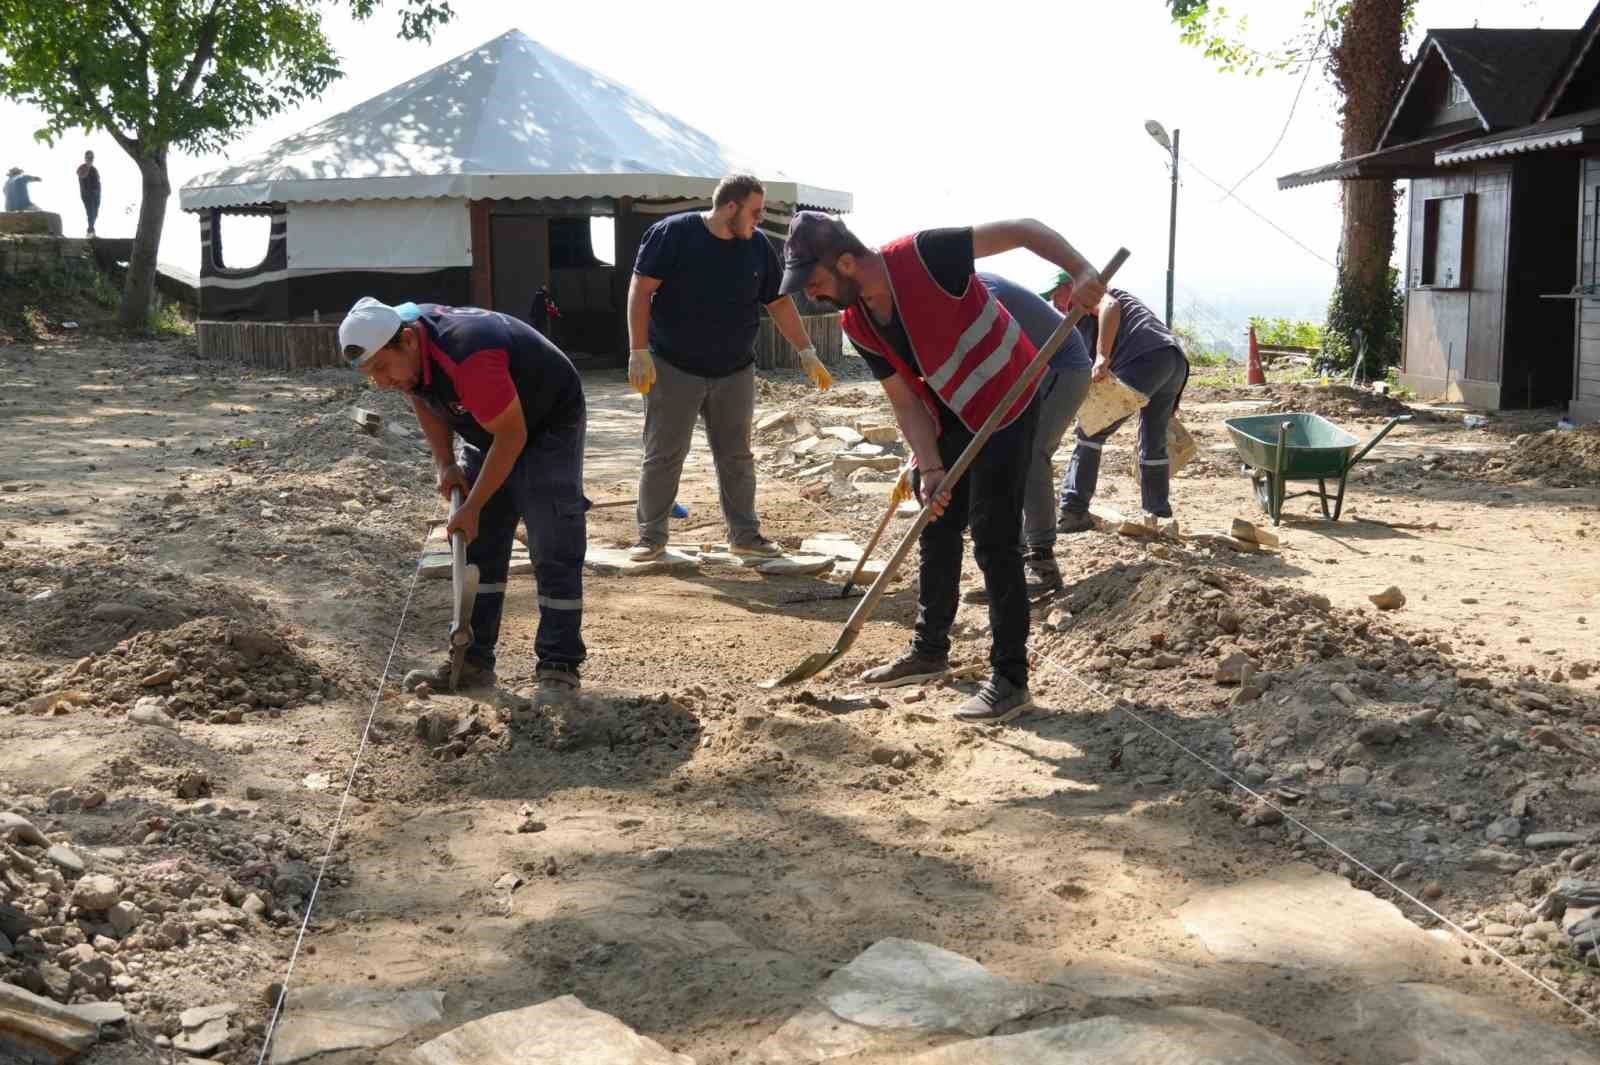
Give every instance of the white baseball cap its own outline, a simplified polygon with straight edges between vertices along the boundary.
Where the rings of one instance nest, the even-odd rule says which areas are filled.
[[[405,321],[399,310],[371,297],[363,297],[352,307],[339,326],[338,335],[340,349],[352,367],[362,367],[383,347],[393,340]]]

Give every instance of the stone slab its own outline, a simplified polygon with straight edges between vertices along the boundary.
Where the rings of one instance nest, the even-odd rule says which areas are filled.
[[[34,846],[49,846],[49,841],[30,821],[16,814],[0,810],[0,837],[10,836],[22,844]]]
[[[1537,1062],[1543,1065],[1600,1065],[1600,1046],[1592,1039],[1538,1019],[1496,999],[1469,995],[1423,982],[1374,987],[1328,1003],[1326,1010],[1307,1024],[1320,1037],[1331,1037],[1331,1045],[1351,1061],[1403,1062],[1407,1065],[1504,1065],[1508,1062]]]
[[[657,574],[693,571],[697,565],[696,559],[669,549],[658,558],[648,562],[637,562],[629,559],[627,549],[595,547],[591,545],[588,549],[585,561],[585,571],[602,576],[637,577]]]
[[[227,1016],[212,1018],[194,1028],[180,1033],[173,1041],[174,1048],[183,1053],[199,1056],[208,1056],[226,1042],[229,1035],[229,1024]]]
[[[417,1026],[437,1023],[443,1019],[444,992],[435,990],[403,991],[355,985],[323,985],[291,990],[272,1048],[271,1065],[287,1065],[333,1051],[381,1047],[397,1041]]]
[[[587,1008],[576,996],[569,995],[524,1008],[496,1013],[462,1025],[416,1048],[411,1056],[418,1065],[605,1065],[694,1065],[693,1058],[670,1052],[608,1014]]]
[[[1227,968],[1214,963],[1190,967],[1156,960],[1142,959],[1107,951],[1078,958],[1046,981],[1051,985],[1091,999],[1113,1001],[1132,1000],[1155,1004],[1197,999],[1228,979]]]
[[[64,1005],[31,993],[10,983],[0,982],[0,1061],[22,1065],[52,1065],[73,1060],[97,1042],[103,1025],[120,1023],[126,1020],[122,1007],[112,1004],[103,1004],[110,1007],[92,1010]]]
[[[755,1049],[755,1060],[772,1064],[795,1061],[822,1061],[865,1052],[879,1052],[939,1034],[985,1035],[1004,1022],[1044,1010],[1064,999],[1059,990],[1018,983],[993,974],[977,962],[953,952],[919,942],[892,938],[878,941],[844,967],[834,972],[815,993],[818,1006],[794,1017]]]
[[[1176,912],[1181,925],[1220,960],[1373,975],[1406,975],[1422,964],[1447,959],[1446,946],[1409,921],[1396,906],[1352,887],[1345,879],[1304,865],[1291,865],[1239,884],[1199,893]]]
[[[786,555],[780,558],[765,560],[754,567],[758,573],[768,576],[814,576],[828,573],[835,567],[835,559],[828,556],[813,554],[800,554],[798,555]]]
[[[863,548],[847,536],[839,536],[822,536],[805,539],[800,546],[801,553],[828,556],[852,563],[862,558]]]
[[[1206,1008],[1176,1007],[1122,1016],[1103,1016],[1069,1025],[956,1043],[905,1059],[907,1065],[1153,1065],[1212,1065],[1308,1065],[1317,1060],[1270,1032],[1242,1018]]]

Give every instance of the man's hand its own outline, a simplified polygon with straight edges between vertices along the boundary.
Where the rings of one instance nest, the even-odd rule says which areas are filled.
[[[462,506],[453,512],[448,521],[446,529],[447,540],[458,531],[463,535],[466,542],[470,544],[477,538],[481,512],[481,508],[465,500]]]
[[[831,375],[818,356],[814,347],[807,347],[799,352],[799,357],[803,371],[810,377],[820,391],[827,391],[831,386],[833,382]]]
[[[1101,381],[1106,379],[1109,375],[1109,370],[1110,360],[1108,355],[1102,354],[1098,354],[1091,369],[1091,379],[1094,381]]]
[[[631,350],[628,365],[628,375],[630,384],[642,395],[648,394],[656,379],[656,370],[651,352],[647,347]]]
[[[1090,270],[1082,277],[1075,277],[1071,301],[1075,306],[1083,308],[1086,313],[1092,313],[1106,294],[1106,287],[1099,275],[1098,271]]]
[[[471,486],[463,469],[456,463],[452,462],[447,464],[442,464],[437,467],[436,479],[437,489],[446,502],[450,502],[452,490],[459,488],[464,498],[471,492]]]
[[[951,501],[950,492],[940,490],[947,472],[942,468],[935,469],[921,472],[919,478],[919,502],[926,507],[931,505],[934,518],[942,517]]]

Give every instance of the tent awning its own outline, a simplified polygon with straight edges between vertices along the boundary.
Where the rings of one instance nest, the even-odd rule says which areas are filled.
[[[1357,156],[1279,177],[1276,182],[1281,190],[1333,180],[1392,180],[1408,177],[1425,176],[1436,171],[1435,155],[1440,149],[1462,142],[1482,129],[1475,125],[1469,129],[1458,129],[1421,140]]]

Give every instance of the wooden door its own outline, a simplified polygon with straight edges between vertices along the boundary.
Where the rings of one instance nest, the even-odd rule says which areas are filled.
[[[493,309],[519,317],[526,317],[536,288],[550,284],[548,219],[538,215],[496,213],[490,217],[491,240]]]

